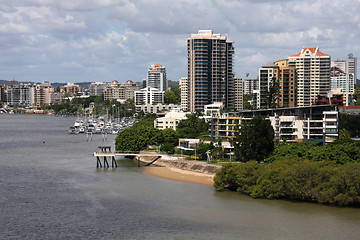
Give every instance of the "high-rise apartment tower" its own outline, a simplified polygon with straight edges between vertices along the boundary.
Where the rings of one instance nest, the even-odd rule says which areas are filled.
[[[214,34],[212,30],[199,30],[197,34],[191,34],[191,37],[187,39],[188,55],[188,110],[192,112],[198,110],[203,111],[205,105],[215,102],[223,102],[226,108],[234,108],[234,85],[233,62],[234,49],[232,41],[228,41],[226,35]]]
[[[303,48],[299,54],[293,55],[288,58],[288,67],[295,67],[297,76],[297,105],[300,107],[313,105],[315,100],[318,95],[326,96],[330,90],[330,72],[331,60],[330,56],[319,51],[319,48]]]
[[[163,66],[159,64],[154,64],[149,67],[148,70],[146,82],[146,88],[155,88],[159,90],[160,91],[166,91],[168,86],[168,83],[166,75],[166,68]]]

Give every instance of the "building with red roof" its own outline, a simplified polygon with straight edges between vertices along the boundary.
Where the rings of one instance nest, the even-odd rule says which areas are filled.
[[[292,55],[288,58],[288,67],[295,67],[296,71],[297,79],[297,106],[301,107],[306,106],[311,106],[315,100],[318,95],[326,96],[331,89],[330,74],[331,61],[331,57],[327,54],[320,52],[318,47],[316,48],[303,48],[298,54]]]

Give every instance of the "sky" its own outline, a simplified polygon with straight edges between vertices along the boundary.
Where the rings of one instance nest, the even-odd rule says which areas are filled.
[[[250,78],[256,78],[259,67],[269,62],[286,58],[301,51],[302,47],[319,47],[320,51],[330,55],[333,59],[346,59],[348,53],[353,53],[355,57],[360,57],[360,0],[174,0],[0,0],[0,79],[39,82],[45,81],[56,82],[109,82],[116,80],[123,82],[130,80],[137,82],[146,78],[147,70],[150,65],[158,63],[166,67],[168,79],[175,80],[187,76],[187,38],[199,30],[212,30],[216,33],[228,36],[228,40],[233,41],[235,49],[234,68],[236,77],[245,77],[248,72]]]

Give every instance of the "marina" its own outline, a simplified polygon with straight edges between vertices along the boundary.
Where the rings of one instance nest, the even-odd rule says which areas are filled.
[[[69,127],[68,134],[85,134],[89,135],[96,134],[117,134],[123,130],[132,126],[137,122],[137,119],[129,118],[113,119],[109,119],[105,116],[102,116],[95,118],[81,120],[77,118],[72,126]]]

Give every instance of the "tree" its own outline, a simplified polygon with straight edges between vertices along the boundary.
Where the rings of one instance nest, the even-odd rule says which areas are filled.
[[[176,86],[172,86],[170,90],[165,91],[164,96],[164,103],[167,104],[180,104],[181,100],[181,92],[179,86],[180,85],[174,85]]]
[[[253,109],[253,107],[250,103],[249,100],[250,102],[253,98],[252,94],[244,94],[243,97],[243,109],[249,109],[249,110]]]
[[[238,161],[245,162],[252,160],[259,162],[264,161],[274,149],[274,131],[270,123],[270,121],[266,120],[261,116],[255,116],[249,121],[243,121],[239,130],[235,134],[235,138],[233,142],[235,155]]]
[[[173,152],[174,154],[174,147],[178,145],[178,142],[179,138],[177,132],[170,128],[166,128],[166,129],[161,130],[162,138],[163,136],[163,141],[161,146],[161,150],[165,151],[172,154]]]
[[[199,118],[199,113],[192,113],[187,115],[187,119],[180,122],[177,128],[177,132],[180,138],[198,138],[202,136],[203,135],[208,134],[208,123],[206,123],[204,119]]]
[[[280,87],[279,80],[276,79],[276,77],[273,77],[268,90],[265,95],[265,103],[268,109],[269,108],[278,108],[279,106],[278,100],[280,91]]]

